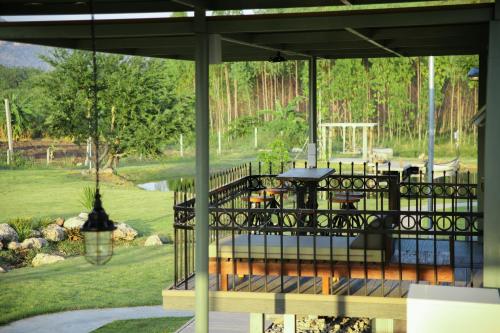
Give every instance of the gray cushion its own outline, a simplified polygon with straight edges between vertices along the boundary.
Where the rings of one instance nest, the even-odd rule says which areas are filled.
[[[366,248],[372,250],[384,250],[386,247],[384,240],[383,230],[386,229],[392,228],[391,217],[387,216],[382,216],[377,219],[371,222],[366,230],[367,233],[358,235],[351,244],[350,247],[352,249],[365,249],[365,235],[366,237]]]

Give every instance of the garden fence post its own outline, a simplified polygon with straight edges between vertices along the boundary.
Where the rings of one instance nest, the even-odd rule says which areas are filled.
[[[183,134],[180,134],[180,156],[182,157],[184,156],[183,149]]]
[[[258,130],[256,126],[254,129],[254,147],[257,148],[258,146]]]
[[[7,131],[8,141],[7,162],[8,166],[10,164],[13,158],[13,148],[12,127],[11,114],[9,101],[10,100],[6,99],[4,100],[5,104],[6,120]]]
[[[220,155],[221,155],[221,132],[219,129],[218,134],[218,145],[217,154]]]

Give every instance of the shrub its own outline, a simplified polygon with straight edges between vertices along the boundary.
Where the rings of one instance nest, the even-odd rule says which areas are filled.
[[[9,169],[20,168],[27,169],[32,168],[36,166],[36,162],[34,158],[24,156],[22,152],[18,151],[14,151],[11,164],[7,165],[5,157],[4,159],[3,157],[6,156],[6,151],[2,151],[2,155],[3,155],[1,159],[0,160],[0,168]]]
[[[281,140],[277,139],[269,145],[270,151],[263,151],[259,153],[258,157],[258,161],[262,162],[266,166],[271,165],[273,170],[280,170],[280,166],[282,162],[286,164],[286,163],[290,161],[290,157],[287,149],[286,148],[285,143]]]

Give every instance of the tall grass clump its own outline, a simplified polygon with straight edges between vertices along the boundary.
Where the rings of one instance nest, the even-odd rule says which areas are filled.
[[[30,237],[32,230],[39,229],[44,227],[53,222],[49,219],[22,218],[15,218],[8,221],[8,224],[17,232],[19,239],[19,243],[26,239]]]
[[[80,202],[86,211],[91,211],[93,208],[95,195],[96,191],[95,187],[91,186],[85,186],[82,191],[80,198]]]

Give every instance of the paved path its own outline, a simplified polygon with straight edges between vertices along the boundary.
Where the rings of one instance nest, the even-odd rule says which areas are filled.
[[[249,327],[249,313],[233,313],[211,312],[209,318],[209,333],[248,333]],[[182,329],[177,332],[179,333],[195,333],[195,325],[194,321],[187,325]]]
[[[166,311],[160,306],[142,306],[140,307],[118,308],[85,310],[71,311],[42,315],[16,321],[6,326],[0,327],[0,333],[77,333],[88,333],[104,325],[116,320],[165,317],[167,316],[176,317],[192,316],[194,313],[187,311]]]

